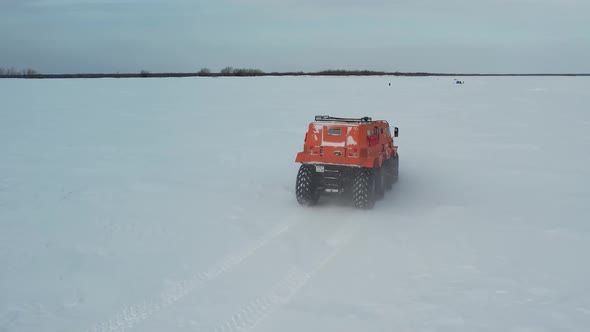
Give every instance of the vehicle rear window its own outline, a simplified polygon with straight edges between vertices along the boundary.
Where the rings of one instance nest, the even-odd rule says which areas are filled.
[[[341,134],[341,129],[339,128],[329,128],[328,131],[328,135],[331,136],[340,136]]]

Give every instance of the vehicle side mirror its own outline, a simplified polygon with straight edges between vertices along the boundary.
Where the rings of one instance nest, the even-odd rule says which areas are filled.
[[[394,127],[394,137],[398,137],[398,131],[399,133],[398,127]]]

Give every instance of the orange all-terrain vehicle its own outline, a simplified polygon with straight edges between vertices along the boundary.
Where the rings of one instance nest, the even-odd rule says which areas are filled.
[[[376,200],[383,197],[385,191],[390,189],[397,180],[399,165],[398,146],[394,145],[393,137],[398,137],[398,128],[394,127],[392,132],[388,122],[383,120],[373,120],[369,117],[355,118],[339,118],[325,115],[315,116],[315,121],[310,123],[305,138],[303,150],[297,154],[296,162],[301,163],[296,182],[296,193],[297,201],[302,205],[315,205],[323,193],[350,193],[356,207],[365,209],[372,208]]]

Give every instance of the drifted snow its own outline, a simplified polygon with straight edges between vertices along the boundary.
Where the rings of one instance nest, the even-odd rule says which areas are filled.
[[[313,124],[313,137],[314,141],[319,141],[321,137],[323,140],[323,125],[317,124]]]
[[[358,144],[354,137],[351,134],[350,136],[350,132],[349,131],[349,135],[348,135],[346,144],[349,145],[356,145]]]
[[[90,80],[0,80],[0,331],[424,331],[586,331],[590,326],[590,267],[586,263],[590,245],[590,145],[589,78],[567,77],[466,78],[464,85],[455,85],[452,78],[352,77],[269,77],[265,78],[110,79]],[[371,211],[357,211],[344,200],[324,199],[314,208],[301,208],[295,201],[296,153],[301,150],[308,125],[316,113],[347,117],[370,116],[387,120],[400,128],[400,180]]]

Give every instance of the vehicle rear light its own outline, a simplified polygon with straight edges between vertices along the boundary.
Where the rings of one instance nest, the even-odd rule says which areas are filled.
[[[358,149],[356,148],[348,148],[346,152],[346,156],[349,157],[358,157]]]

